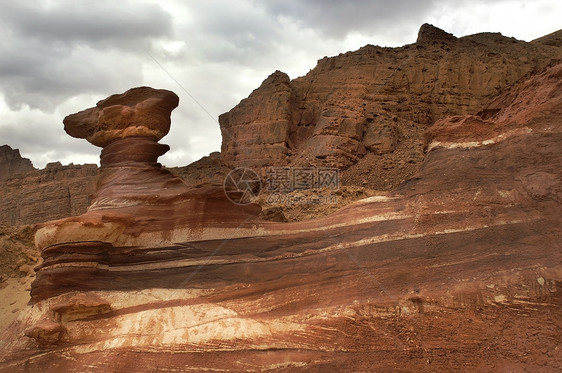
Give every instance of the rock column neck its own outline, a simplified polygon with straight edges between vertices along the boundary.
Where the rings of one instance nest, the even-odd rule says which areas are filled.
[[[169,146],[157,143],[157,138],[138,136],[115,139],[104,147],[100,156],[101,170],[91,204],[88,211],[122,208],[141,205],[146,206],[155,204],[166,205],[165,198],[176,198],[184,192],[185,186],[181,179],[173,175],[158,162],[158,158],[169,150]]]
[[[126,138],[116,139],[103,148],[100,158],[100,162],[103,172],[103,168],[121,167],[162,167],[157,161],[160,156],[164,154],[170,149],[168,145],[158,143],[156,139],[148,137],[128,137]]]

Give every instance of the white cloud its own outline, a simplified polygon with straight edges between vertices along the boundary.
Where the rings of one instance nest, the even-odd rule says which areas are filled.
[[[444,3],[434,10],[428,18],[428,22],[436,25],[458,36],[486,32],[500,32],[506,36],[514,37],[521,40],[530,41],[560,29],[562,25],[560,16],[562,12],[562,3],[557,0],[514,0],[488,1],[478,0],[480,1],[459,1],[455,7],[448,3]]]

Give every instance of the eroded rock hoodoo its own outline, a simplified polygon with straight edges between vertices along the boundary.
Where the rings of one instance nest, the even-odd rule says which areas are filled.
[[[184,188],[180,179],[172,176],[168,171],[162,170],[157,158],[169,151],[169,146],[157,142],[169,132],[171,122],[170,118],[172,110],[177,107],[180,98],[172,92],[145,87],[131,89],[122,94],[117,94],[99,102],[95,107],[67,116],[64,120],[65,131],[73,137],[82,138],[95,145],[103,148],[100,158],[100,162],[102,170],[89,211],[114,207],[130,206],[141,203],[148,203],[155,193],[161,198],[177,192],[176,188]]]
[[[116,279],[107,266],[125,264],[132,256],[124,254],[132,247],[144,247],[150,250],[168,246],[172,248],[173,243],[227,235],[230,226],[244,230],[250,223],[239,223],[255,216],[260,209],[256,205],[234,209],[225,196],[222,187],[209,185],[189,189],[180,178],[160,166],[156,159],[169,150],[169,146],[157,142],[169,132],[171,111],[178,105],[178,97],[171,91],[142,87],[134,88],[101,101],[94,107],[66,117],[64,121],[65,130],[72,136],[84,139],[101,148],[101,169],[90,206],[85,214],[42,224],[35,237],[36,246],[43,251],[44,261],[38,269],[37,278],[32,287],[32,302],[75,289],[127,288],[126,281]],[[170,250],[169,254],[173,256],[177,254]]]

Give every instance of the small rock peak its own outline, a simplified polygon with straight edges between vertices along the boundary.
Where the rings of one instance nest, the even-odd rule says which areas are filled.
[[[51,162],[46,165],[45,169],[58,169],[63,167],[61,163],[62,162],[57,161],[55,162]]]
[[[530,43],[536,44],[540,44],[548,46],[558,47],[562,47],[562,29],[557,31],[556,31],[534,40]]]
[[[19,150],[20,149],[14,149],[10,146],[6,144],[7,145],[4,145],[0,146],[0,153],[7,154],[12,154],[19,157],[21,156]]]
[[[252,97],[263,95],[269,95],[275,92],[286,92],[290,91],[290,79],[288,75],[281,71],[277,70],[266,78],[258,88],[253,91],[250,95]],[[221,120],[219,116],[219,122]],[[268,92],[270,93],[263,93]]]
[[[271,74],[266,78],[262,84],[263,85],[276,84],[289,84],[290,82],[290,77],[285,73],[279,70],[277,70]]]
[[[417,39],[416,44],[433,44],[437,42],[443,42],[456,41],[457,39],[455,36],[439,28],[425,22],[420,28]]]

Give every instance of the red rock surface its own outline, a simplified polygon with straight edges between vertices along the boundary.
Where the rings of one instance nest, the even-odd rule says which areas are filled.
[[[423,162],[423,133],[434,122],[448,116],[475,113],[503,90],[528,74],[540,71],[552,61],[562,57],[562,49],[555,43],[560,33],[552,34],[536,42],[529,43],[493,33],[484,33],[458,38],[431,25],[426,24],[421,27],[416,42],[399,48],[386,48],[368,45],[358,50],[319,60],[317,66],[304,76],[292,80],[284,73],[277,71],[265,80],[260,87],[231,110],[219,117],[223,139],[221,152],[224,162],[233,167],[249,167],[257,169],[268,166],[307,165],[337,167],[342,169],[342,180],[347,185],[362,185],[373,189],[390,190],[413,175]]]
[[[90,196],[94,191],[98,168],[95,164],[77,165],[72,164],[64,166],[58,162],[48,164],[44,169],[18,174],[0,182],[0,194],[4,197],[0,199],[0,224],[9,226],[41,223],[47,221],[84,213],[91,202]]]
[[[426,155],[417,174],[394,191],[355,202],[328,216],[303,222],[279,223],[259,220],[257,206],[240,207],[229,202],[220,189],[209,186],[189,187],[157,164],[157,157],[167,150],[151,133],[129,137],[121,125],[116,141],[104,143],[100,181],[92,206],[84,215],[43,224],[35,239],[45,261],[39,266],[30,305],[1,336],[5,343],[0,355],[1,371],[62,371],[107,370],[120,371],[183,370],[262,371],[266,370],[371,371],[554,371],[562,365],[560,349],[562,310],[561,184],[560,77],[562,65],[558,64],[522,81],[487,105],[474,108],[472,116],[455,116],[437,123],[425,136]],[[119,100],[129,101],[126,92]]]
[[[80,215],[86,212],[91,202],[98,178],[99,168],[94,164],[76,165],[72,164],[63,166],[58,161],[49,164],[43,169],[16,174],[0,182],[0,194],[4,198],[0,198],[0,225],[13,226],[42,223],[47,221]],[[174,167],[167,170],[179,176],[189,185],[198,185],[204,183],[211,183],[222,185],[225,176],[231,170],[221,163],[217,152],[206,158],[185,167]]]
[[[170,125],[170,112],[178,105],[179,99],[174,93],[164,90],[158,90],[148,87],[138,87],[121,94],[113,95],[104,100],[98,102],[95,107],[83,111],[64,118],[65,132],[74,137],[87,139],[92,144],[103,147],[115,139],[138,136],[147,137],[159,140],[168,133]]]

